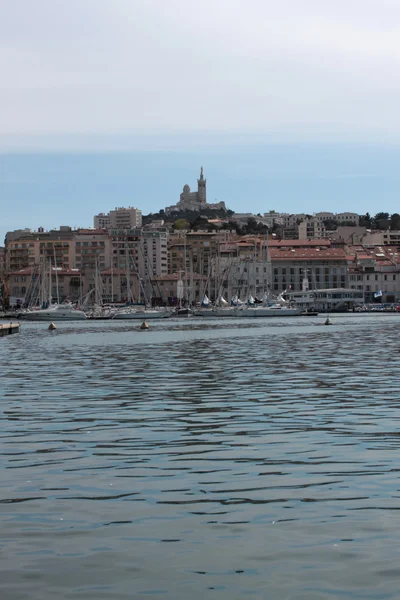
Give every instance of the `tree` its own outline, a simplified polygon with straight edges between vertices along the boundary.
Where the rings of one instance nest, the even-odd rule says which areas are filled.
[[[176,219],[174,223],[174,228],[178,230],[181,230],[190,229],[190,224],[186,219],[180,218],[181,219]]]
[[[380,212],[375,215],[375,216],[372,221],[372,224],[373,228],[378,229],[382,229],[384,230],[389,228],[390,221],[389,218],[389,213],[385,212]]]
[[[370,228],[372,227],[372,220],[370,215],[368,212],[364,215],[361,215],[359,219],[359,225],[363,227]]]
[[[334,219],[326,219],[324,222],[324,227],[325,225],[326,229],[332,231],[337,229],[338,225],[337,221]]]
[[[393,213],[390,218],[390,229],[393,230],[400,230],[400,214],[396,213]]]
[[[192,229],[196,231],[197,230],[204,230],[208,229],[209,224],[206,216],[198,215],[196,219],[192,224]]]

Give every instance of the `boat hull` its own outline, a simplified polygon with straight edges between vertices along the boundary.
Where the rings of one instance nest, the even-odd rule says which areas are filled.
[[[265,318],[280,317],[299,316],[301,313],[300,309],[282,308],[274,308],[263,307],[259,308],[239,308],[215,309],[200,311],[195,314],[198,316],[214,318]]]
[[[43,310],[41,311],[34,311],[25,313],[20,315],[20,318],[29,321],[45,321],[49,322],[58,321],[79,321],[86,320],[86,314],[80,311],[51,311]]]
[[[129,320],[134,319],[139,320],[160,319],[168,318],[172,315],[168,312],[150,312],[142,311],[144,312],[121,313],[117,313],[112,319],[125,320]]]

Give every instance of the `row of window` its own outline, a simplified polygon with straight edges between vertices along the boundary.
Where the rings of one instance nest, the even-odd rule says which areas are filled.
[[[363,281],[364,277],[364,276],[359,274],[357,275],[352,274],[351,276],[350,274],[350,281]],[[384,273],[383,278],[384,281],[388,281],[388,277],[391,277]],[[375,273],[374,277],[374,281],[378,281],[379,277],[379,275]],[[396,282],[396,274],[392,274],[392,280]],[[370,279],[370,275],[366,275],[366,280],[369,281]],[[380,274],[380,279],[381,277],[382,279],[382,274]]]

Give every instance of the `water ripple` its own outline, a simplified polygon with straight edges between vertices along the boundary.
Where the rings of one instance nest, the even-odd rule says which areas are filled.
[[[400,491],[400,414],[398,329],[400,316],[333,316],[333,327],[322,328],[323,317],[250,322],[169,321],[152,325],[149,332],[140,332],[135,325],[110,322],[63,324],[50,334],[43,324],[23,324],[21,334],[4,338],[0,345],[1,371],[0,572],[2,595],[6,600],[67,598],[112,599],[164,597],[201,599],[215,595],[221,598],[398,598],[398,548],[397,525]]]

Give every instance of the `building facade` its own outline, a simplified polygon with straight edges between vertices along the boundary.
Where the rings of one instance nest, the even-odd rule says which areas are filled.
[[[142,211],[133,207],[117,207],[108,213],[100,213],[94,216],[94,228],[97,229],[127,229],[126,230],[138,228],[142,227]]]

